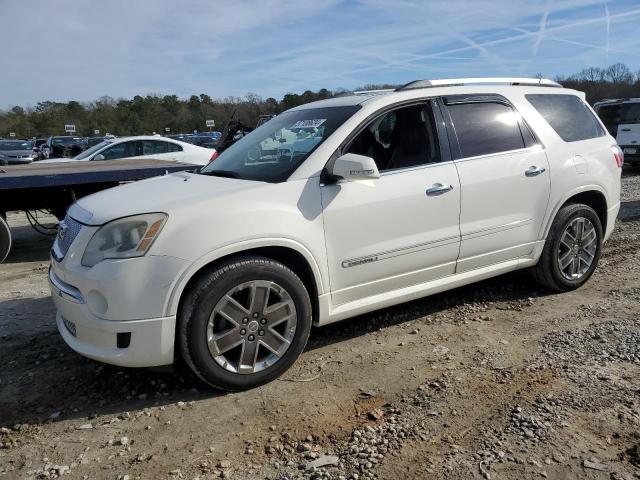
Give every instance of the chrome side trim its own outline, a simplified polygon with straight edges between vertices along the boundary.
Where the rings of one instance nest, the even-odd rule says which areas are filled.
[[[79,290],[72,286],[64,282],[56,276],[51,267],[49,267],[49,280],[53,290],[56,294],[60,297],[79,304],[84,304],[85,302]]]
[[[468,239],[500,232],[528,225],[532,223],[534,219],[530,218],[531,219],[520,220],[492,227],[488,227],[472,231],[462,234],[462,241],[468,240]]]
[[[400,248],[358,258],[344,260],[341,264],[343,268],[348,268],[391,258],[403,255],[419,252],[419,251],[446,245],[460,241],[460,236],[452,236],[420,244]]]

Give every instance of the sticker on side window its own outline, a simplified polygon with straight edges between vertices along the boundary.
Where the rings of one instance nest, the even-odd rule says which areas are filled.
[[[326,120],[327,119],[311,119],[309,120],[303,120],[297,121],[294,125],[289,128],[291,129],[314,128],[316,128],[323,124]]]

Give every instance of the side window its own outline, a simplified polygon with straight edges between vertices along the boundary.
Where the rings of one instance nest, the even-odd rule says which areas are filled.
[[[169,152],[178,152],[183,151],[183,149],[181,145],[176,144],[167,142]]]
[[[144,140],[140,143],[142,143],[142,155],[149,155],[167,153],[168,149],[168,142],[159,141],[151,140]]]
[[[100,153],[104,158],[106,160],[111,160],[123,158],[125,157],[125,152],[126,144],[132,142],[124,142],[112,146],[104,150]]]
[[[558,94],[528,94],[524,96],[544,118],[547,122],[565,142],[571,142],[600,137],[605,135],[605,131],[592,113],[580,98],[574,95]]]
[[[440,161],[440,152],[433,114],[430,106],[426,104],[420,104],[396,109],[376,118],[355,137],[347,149],[347,152],[365,155],[373,158],[380,171],[391,170],[411,167]]]
[[[463,103],[459,104],[447,105],[449,110],[463,158],[497,153],[525,148],[525,144],[519,123],[519,116],[512,107],[499,103]]]

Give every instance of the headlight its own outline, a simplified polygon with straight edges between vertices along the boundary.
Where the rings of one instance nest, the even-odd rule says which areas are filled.
[[[87,267],[92,267],[104,259],[116,259],[138,257],[145,255],[162,229],[168,217],[166,213],[151,213],[121,218],[110,222],[100,227],[91,239],[84,252],[81,263]]]

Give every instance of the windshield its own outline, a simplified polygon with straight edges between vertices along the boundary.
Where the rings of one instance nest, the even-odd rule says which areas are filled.
[[[104,141],[100,143],[91,147],[84,151],[74,157],[75,160],[81,160],[86,159],[88,158],[101,149],[112,143],[111,141]]]
[[[276,183],[284,181],[303,163],[319,144],[325,140],[341,125],[361,107],[353,106],[316,108],[284,112],[245,136],[227,149],[214,161],[201,170],[200,174],[217,175],[243,179]]]
[[[24,151],[32,150],[33,146],[33,142],[29,141],[0,141],[0,151],[9,151],[26,150]]]
[[[53,144],[51,145],[66,145],[82,143],[83,139],[79,137],[57,137],[52,139],[51,143]]]
[[[608,105],[599,107],[597,112],[600,117],[607,128],[612,135],[615,135],[617,131],[617,127],[619,124],[640,123],[640,103],[620,103],[618,104]]]

